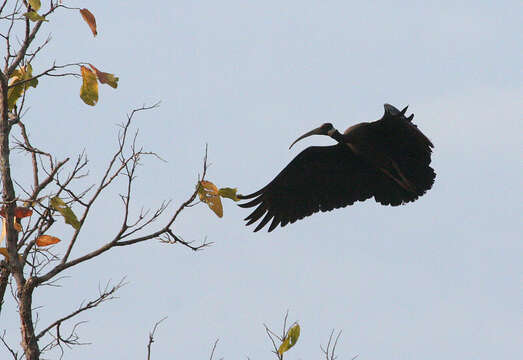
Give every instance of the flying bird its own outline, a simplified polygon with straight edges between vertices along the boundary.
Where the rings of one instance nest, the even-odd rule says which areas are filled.
[[[289,149],[297,142],[312,135],[327,135],[338,143],[330,146],[311,146],[301,152],[265,187],[249,195],[239,195],[239,199],[253,199],[238,205],[245,208],[257,207],[245,219],[248,226],[261,219],[254,231],[258,231],[271,221],[268,231],[272,231],[279,225],[284,226],[320,211],[324,212],[350,205],[357,201],[363,201],[372,197],[381,204],[395,206],[415,201],[432,187],[436,174],[430,166],[433,144],[412,122],[414,115],[405,116],[408,106],[401,111],[389,104],[384,104],[385,112],[381,119],[373,122],[364,122],[351,126],[342,134],[335,129],[331,123],[326,123],[317,128],[306,133],[293,142]]]

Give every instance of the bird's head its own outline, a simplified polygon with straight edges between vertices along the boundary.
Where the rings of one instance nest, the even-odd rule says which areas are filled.
[[[324,135],[331,136],[337,131],[333,126],[331,123],[324,123],[323,125],[304,134],[298,138],[290,145],[289,149],[296,143],[301,140],[307,137],[314,135]]]

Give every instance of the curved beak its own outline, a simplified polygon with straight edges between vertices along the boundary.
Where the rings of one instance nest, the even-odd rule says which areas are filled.
[[[294,144],[303,139],[310,136],[315,135],[324,135],[324,132],[322,131],[322,127],[318,127],[318,128],[312,130],[304,134],[295,140],[289,147],[290,150]]]

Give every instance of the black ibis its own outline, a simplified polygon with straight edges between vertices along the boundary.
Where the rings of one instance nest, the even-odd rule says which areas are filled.
[[[291,147],[300,140],[313,135],[327,135],[338,143],[330,146],[312,146],[305,149],[290,162],[268,185],[250,195],[239,195],[240,199],[253,199],[238,205],[245,208],[256,207],[246,219],[248,226],[261,219],[254,231],[258,231],[270,221],[269,231],[273,230],[279,225],[284,226],[320,211],[327,211],[351,205],[356,201],[363,201],[372,197],[381,204],[395,206],[414,201],[432,187],[436,174],[430,166],[433,144],[412,122],[414,115],[405,116],[407,106],[401,111],[389,104],[384,104],[385,112],[381,119],[373,122],[364,122],[350,127],[342,134],[335,129],[332,124],[326,123],[315,129],[304,134],[291,144]]]

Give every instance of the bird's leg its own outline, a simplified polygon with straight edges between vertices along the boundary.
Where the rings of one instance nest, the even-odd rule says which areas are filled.
[[[401,179],[399,179],[386,169],[380,166],[380,170],[393,180],[400,186],[405,190],[409,192],[416,193],[415,189],[414,188],[411,183],[407,180],[399,169],[395,162],[392,162],[394,168],[398,173],[400,175]]]
[[[395,161],[392,161],[392,165],[403,181],[409,188],[412,192],[416,193],[416,191],[415,187],[404,175]]]
[[[353,152],[362,156],[365,158],[406,191],[413,193],[417,193],[415,187],[404,175],[395,161],[384,153],[379,151],[376,151],[371,147],[364,143],[360,144],[357,146],[347,141],[346,144]]]

